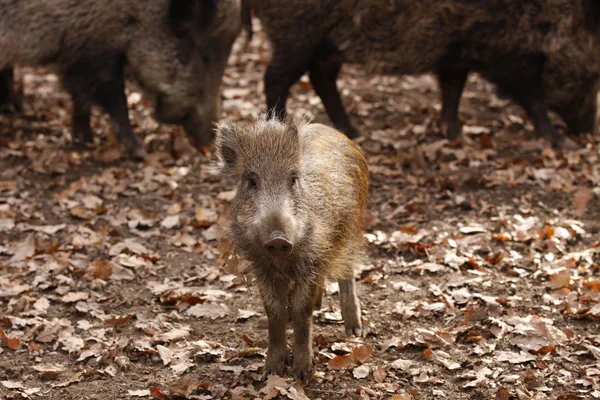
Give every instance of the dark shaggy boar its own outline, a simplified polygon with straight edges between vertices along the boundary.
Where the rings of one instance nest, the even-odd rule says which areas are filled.
[[[265,87],[268,107],[283,115],[289,89],[307,70],[313,86],[335,126],[353,138],[357,133],[343,106],[336,84],[336,79],[343,62],[358,63],[373,71],[402,74],[436,73],[439,78],[443,106],[440,119],[442,131],[450,137],[459,136],[458,105],[468,72],[478,72],[492,82],[524,108],[539,135],[558,145],[566,140],[549,121],[548,108],[557,111],[573,131],[594,131],[596,96],[598,85],[598,50],[593,28],[597,21],[585,13],[592,8],[597,11],[596,0],[392,0],[249,0],[249,6],[259,18],[272,44],[273,55],[265,76]]]
[[[124,147],[131,153],[139,153],[142,149],[132,130],[129,120],[124,81],[126,76],[139,85],[155,104],[155,116],[160,122],[182,124],[197,145],[208,145],[212,138],[220,83],[232,45],[241,28],[241,15],[240,0],[153,0],[139,1],[117,0],[30,0],[26,1],[0,0],[0,70],[17,65],[37,66],[54,65],[73,101],[73,137],[83,142],[91,142],[90,111],[92,104],[100,106],[112,119],[116,136]]]
[[[253,263],[253,267],[268,318],[269,344],[264,374],[282,374],[287,353],[285,326],[289,316],[294,328],[293,351],[293,373],[305,382],[309,379],[312,366],[312,346],[311,331],[313,306],[320,303],[325,277],[331,277],[339,279],[341,308],[347,334],[361,335],[360,305],[354,287],[353,268],[361,259],[364,247],[363,220],[368,194],[368,170],[366,161],[358,147],[344,135],[324,125],[303,123],[287,124],[274,120],[261,119],[255,126],[235,125],[223,122],[218,126],[215,147],[217,170],[238,180],[237,193],[232,206],[229,234],[236,251]]]

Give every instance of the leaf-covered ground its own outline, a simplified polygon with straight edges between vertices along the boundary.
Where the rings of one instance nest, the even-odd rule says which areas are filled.
[[[52,74],[42,70],[20,70],[27,102],[23,115],[0,115],[0,399],[249,399],[253,398],[326,399],[600,399],[600,234],[600,156],[598,138],[580,137],[581,150],[557,154],[536,138],[522,110],[495,96],[489,84],[471,78],[460,109],[466,132],[462,143],[449,143],[437,132],[436,121],[439,104],[435,82],[431,76],[413,77],[371,76],[347,66],[340,83],[348,110],[365,135],[359,141],[370,163],[372,184],[368,230],[369,260],[356,275],[363,311],[365,338],[345,338],[341,328],[336,284],[329,284],[323,310],[315,315],[316,374],[309,386],[302,388],[288,377],[260,381],[266,348],[265,316],[256,287],[247,279],[224,270],[219,254],[219,219],[233,195],[231,183],[208,176],[206,157],[190,149],[180,129],[156,124],[139,93],[129,93],[132,122],[150,154],[144,163],[119,158],[106,117],[95,116],[96,148],[80,150],[69,144],[70,102]],[[237,45],[224,80],[224,113],[227,118],[250,121],[264,106],[262,77],[270,52],[260,32],[246,50]],[[293,113],[307,112],[320,122],[329,123],[306,77],[294,88],[289,107]]]

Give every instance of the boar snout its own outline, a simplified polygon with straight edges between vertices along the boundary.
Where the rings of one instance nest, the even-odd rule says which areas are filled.
[[[268,238],[263,245],[264,249],[272,256],[278,258],[282,258],[288,256],[292,252],[293,246],[285,234],[281,231],[276,230],[271,233]]]

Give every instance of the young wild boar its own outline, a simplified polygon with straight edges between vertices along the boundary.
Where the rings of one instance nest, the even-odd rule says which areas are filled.
[[[354,285],[353,268],[360,261],[363,254],[363,218],[368,198],[368,170],[366,161],[357,146],[341,133],[324,125],[300,123],[286,124],[276,120],[260,119],[255,126],[237,125],[224,122],[218,125],[215,146],[218,172],[237,178],[237,193],[232,205],[229,235],[237,252],[253,263],[253,267],[268,319],[269,344],[264,374],[282,374],[287,354],[285,326],[289,315],[294,329],[293,350],[293,372],[296,377],[307,383],[312,367],[312,350],[311,327],[313,306],[320,303],[325,277],[331,277],[339,279],[341,308],[346,334],[361,335],[360,308]]]
[[[73,99],[73,137],[83,142],[91,142],[90,111],[92,104],[100,106],[112,119],[116,136],[129,152],[139,155],[143,150],[133,132],[129,120],[124,80],[126,76],[139,85],[155,104],[155,116],[160,122],[182,124],[197,145],[208,145],[212,138],[220,83],[232,45],[241,28],[241,13],[240,0],[155,0],[139,1],[117,0],[32,0],[24,1],[0,0],[0,70],[17,65],[37,66],[53,65]]]
[[[313,86],[335,126],[352,137],[357,134],[343,106],[336,84],[336,79],[343,62],[358,63],[373,71],[402,74],[436,73],[439,78],[443,104],[440,124],[443,132],[451,137],[459,136],[458,105],[468,73],[475,70],[492,82],[524,108],[529,115],[538,134],[559,146],[567,140],[549,121],[548,107],[558,112],[574,131],[593,130],[590,102],[595,95],[598,85],[598,75],[597,20],[586,15],[590,7],[597,11],[596,0],[425,0],[416,2],[408,0],[249,0],[249,6],[259,18],[272,44],[273,56],[265,76],[265,87],[268,107],[283,116],[290,87],[308,70]],[[586,104],[585,111],[580,110],[579,104]],[[303,29],[289,29],[295,26]]]

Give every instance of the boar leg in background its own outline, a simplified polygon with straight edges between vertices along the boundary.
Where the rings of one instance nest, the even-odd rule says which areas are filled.
[[[264,79],[268,113],[274,113],[278,117],[282,119],[286,117],[286,104],[290,89],[303,75],[307,71],[309,67],[312,51],[294,51],[293,55],[282,49],[274,48],[272,59],[266,71]]]
[[[320,98],[330,119],[335,127],[350,138],[355,138],[359,136],[358,130],[353,126],[345,109],[336,83],[342,64],[341,54],[337,50],[332,44],[325,43],[318,48],[309,68],[309,74],[311,82],[315,91]]]
[[[594,102],[591,107],[586,107],[587,109],[582,113],[573,117],[562,115],[564,121],[567,125],[569,132],[573,134],[589,133],[596,134],[596,126],[597,114],[596,105]]]
[[[549,117],[549,109],[546,99],[542,79],[542,73],[544,65],[544,59],[538,55],[525,54],[506,57],[502,60],[497,60],[496,68],[491,71],[491,81],[497,84],[500,90],[512,97],[525,111],[531,120],[537,135],[549,141],[553,147],[577,147],[576,143],[560,133],[552,123]],[[520,66],[523,76],[517,78],[506,71],[513,71]],[[513,68],[503,68],[504,65],[511,65]]]
[[[70,85],[66,85],[71,96],[73,105],[72,122],[72,135],[74,142],[84,144],[93,142],[93,135],[90,124],[91,114],[91,100],[88,93],[77,88],[77,86],[70,87]]]
[[[440,116],[440,130],[445,137],[452,140],[457,139],[461,134],[461,124],[459,118],[459,105],[463,90],[469,73],[468,69],[440,69],[437,74],[439,84],[442,106]]]
[[[511,94],[514,99],[522,106],[530,118],[537,135],[548,140],[555,147],[560,147],[567,138],[560,134],[549,118],[549,110],[545,98],[541,78],[532,78],[532,79],[526,87],[519,87],[513,86],[506,92]]]
[[[15,92],[14,87],[14,81],[13,68],[6,68],[1,70],[0,71],[0,109],[4,109],[8,110],[12,106],[13,109],[18,112],[22,111],[22,101],[19,95]]]
[[[94,102],[100,106],[111,117],[113,124],[116,138],[129,154],[138,158],[143,158],[145,152],[142,145],[135,135],[132,129],[128,114],[128,109],[125,91],[124,77],[120,77],[110,81],[104,82],[97,87],[93,96]]]
[[[129,120],[127,102],[125,94],[124,73],[124,61],[118,56],[103,55],[105,57],[96,57],[70,65],[62,74],[65,86],[72,96],[74,113],[73,118],[73,136],[83,141],[91,141],[92,134],[89,124],[90,109],[92,102],[100,106],[110,117],[113,123],[116,138],[129,154],[135,157],[143,157],[144,151],[140,142],[134,134]]]

